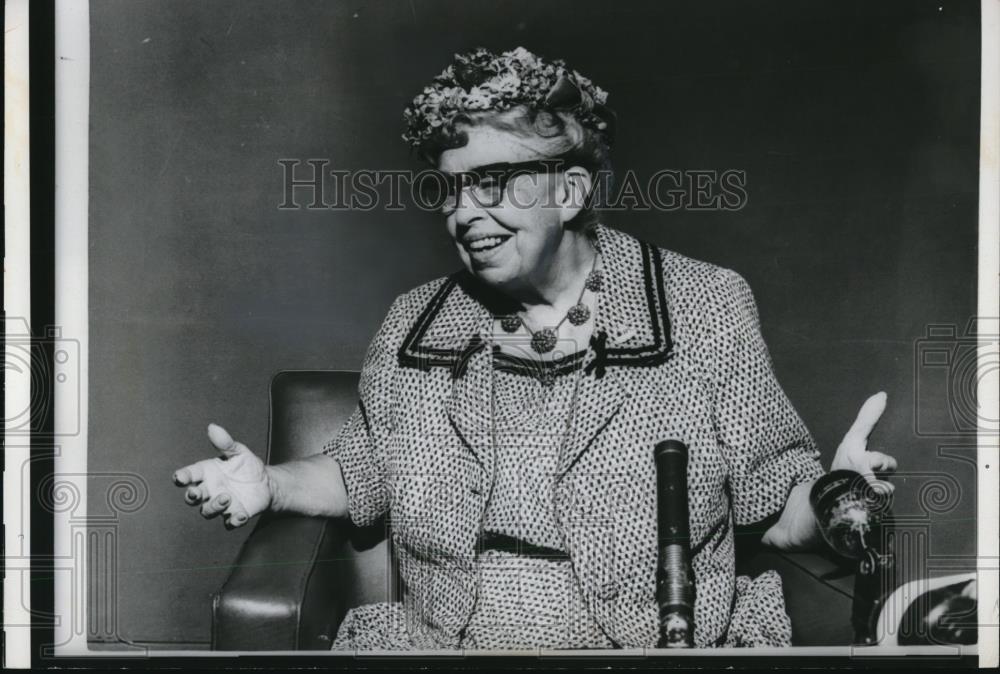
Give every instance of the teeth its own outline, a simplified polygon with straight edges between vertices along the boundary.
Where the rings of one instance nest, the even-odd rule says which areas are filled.
[[[472,251],[481,251],[493,248],[504,242],[505,238],[497,236],[487,237],[470,242],[467,245],[468,249]]]

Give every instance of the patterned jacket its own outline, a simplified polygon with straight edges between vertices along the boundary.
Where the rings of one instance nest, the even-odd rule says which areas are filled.
[[[734,526],[753,524],[781,510],[792,486],[823,474],[813,440],[775,378],[750,288],[738,274],[649,244],[600,225],[596,234],[606,276],[571,424],[566,429],[534,429],[538,432],[566,432],[556,474],[538,477],[537,489],[550,490],[569,554],[592,616],[615,642],[626,647],[654,646],[658,637],[655,580],[657,547],[654,445],[663,439],[677,438],[689,447],[688,485],[696,587],[696,646],[723,644],[735,614],[760,625],[740,626],[740,630],[788,631],[780,588],[768,587],[755,605],[736,606],[738,591],[748,580],[735,575]],[[460,272],[421,286],[397,298],[369,349],[362,372],[358,408],[335,439],[323,450],[340,462],[347,487],[350,519],[362,527],[388,515],[406,596],[404,601],[410,638],[419,649],[457,647],[476,602],[476,548],[492,477],[491,391],[493,315],[465,272]]]

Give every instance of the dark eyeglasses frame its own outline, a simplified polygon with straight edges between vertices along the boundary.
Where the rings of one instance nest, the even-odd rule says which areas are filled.
[[[498,183],[494,200],[484,200],[480,194],[469,194],[479,207],[490,208],[499,206],[507,195],[507,186],[512,179],[525,175],[558,173],[564,170],[567,165],[564,159],[552,158],[541,160],[535,160],[520,162],[503,162],[486,165],[453,174],[443,174],[448,188],[446,201],[440,206],[443,213],[450,214],[457,209],[461,192],[477,187],[486,179],[495,179]]]

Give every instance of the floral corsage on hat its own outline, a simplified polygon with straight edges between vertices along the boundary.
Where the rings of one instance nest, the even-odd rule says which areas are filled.
[[[545,60],[522,47],[497,55],[481,47],[455,56],[454,61],[427,86],[403,112],[408,128],[402,138],[416,148],[432,138],[450,128],[457,115],[489,111],[501,112],[522,105],[545,110],[569,112],[584,126],[604,133],[609,143],[613,135],[614,115],[605,105],[608,94],[579,73],[566,67],[562,60]]]

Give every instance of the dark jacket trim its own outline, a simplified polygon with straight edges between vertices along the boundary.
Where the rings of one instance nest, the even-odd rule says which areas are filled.
[[[654,339],[653,344],[634,348],[611,348],[606,350],[606,365],[617,365],[651,366],[660,364],[667,359],[672,349],[671,328],[663,280],[662,260],[658,250],[646,241],[640,241],[642,256],[644,286]]]
[[[654,343],[630,348],[602,348],[601,368],[608,366],[656,366],[666,361],[672,352],[671,327],[663,279],[663,263],[658,249],[646,242],[640,241],[644,289]],[[469,358],[484,346],[478,335],[470,335],[470,341],[461,348],[432,348],[421,345],[430,326],[455,288],[465,280],[466,271],[462,270],[449,276],[427,303],[404,340],[398,352],[400,366],[427,370],[432,367],[451,367],[456,376],[460,376]],[[512,356],[495,354],[498,364],[505,369],[522,372],[537,372],[539,365]],[[576,363],[580,354],[574,354],[542,366],[560,372]]]
[[[585,356],[587,352],[581,351],[558,358],[547,360],[536,360],[515,356],[504,352],[494,347],[494,366],[498,371],[531,376],[535,376],[541,371],[547,371],[554,375],[563,374],[575,371]]]
[[[453,367],[460,360],[455,349],[443,349],[423,347],[419,345],[433,320],[437,315],[444,302],[457,283],[457,273],[448,277],[427,303],[404,340],[398,352],[398,358],[401,366],[427,370],[431,367]]]

